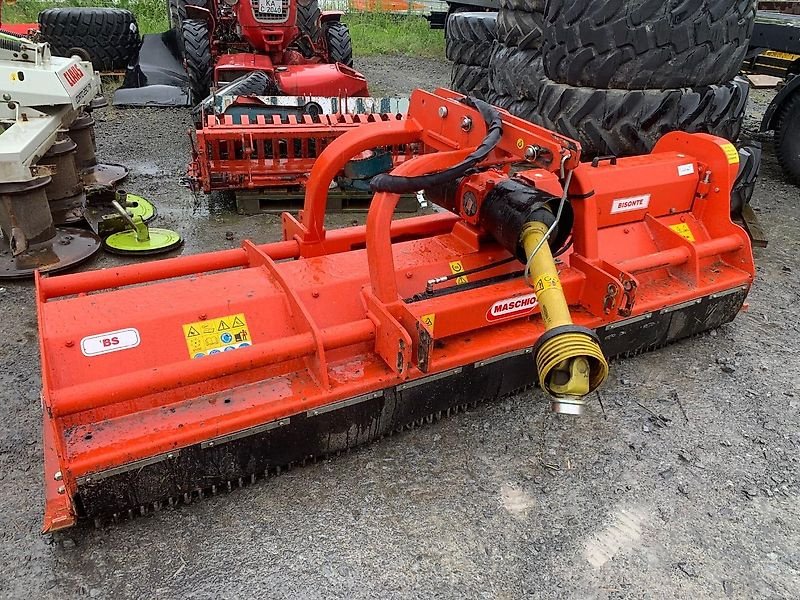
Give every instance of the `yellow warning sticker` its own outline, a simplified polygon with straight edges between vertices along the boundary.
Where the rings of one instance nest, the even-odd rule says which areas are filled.
[[[684,223],[678,223],[670,226],[669,228],[682,237],[691,243],[695,243],[696,240],[688,224]]]
[[[516,141],[516,145],[519,150],[520,148],[520,150],[524,148],[525,144],[524,140],[522,138],[518,138]]]
[[[739,155],[738,151],[734,145],[730,143],[726,143],[721,146],[728,160],[729,164],[737,164],[740,162]]]
[[[550,275],[543,275],[536,278],[533,282],[533,287],[534,291],[537,295],[546,290],[551,289],[562,289],[560,281],[557,277]]]
[[[232,315],[185,324],[182,327],[190,357],[193,359],[247,347],[253,344],[244,313]]]
[[[421,322],[428,332],[429,334],[433,335],[434,331],[435,321],[435,314],[431,314],[423,315],[421,318]]]
[[[465,270],[462,263],[459,261],[453,261],[449,263],[452,274],[457,274],[462,272]],[[464,275],[465,276],[459,276],[456,280],[456,285],[461,285],[469,282],[468,277]]]

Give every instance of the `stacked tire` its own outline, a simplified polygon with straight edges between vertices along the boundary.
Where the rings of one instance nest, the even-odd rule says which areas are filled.
[[[489,62],[493,45],[496,38],[497,12],[459,12],[449,15],[445,32],[445,49],[447,58],[452,61],[451,80],[451,89],[486,101],[490,89],[489,76]]]
[[[54,8],[41,11],[38,17],[40,33],[42,40],[49,43],[53,54],[66,57],[76,55],[92,63],[94,69],[98,71],[120,71],[126,68],[131,58],[138,52],[141,40],[136,20],[131,12],[123,9],[107,8]]]
[[[712,133],[734,141],[738,137],[747,102],[749,87],[746,81],[736,76],[743,62],[755,20],[755,0],[697,0],[693,2],[654,0],[585,0],[501,0],[498,17],[497,38],[490,61],[491,99],[514,114],[581,141],[586,157],[605,155],[627,156],[649,152],[660,137],[672,130]]]
[[[544,76],[542,60],[543,28],[546,0],[500,0],[500,8],[498,13],[497,40],[493,47],[490,59],[490,86],[493,94],[490,99],[497,105],[507,109],[518,115],[529,113],[538,103],[540,84]]]

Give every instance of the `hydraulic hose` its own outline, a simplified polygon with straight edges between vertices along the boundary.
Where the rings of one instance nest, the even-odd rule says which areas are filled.
[[[370,187],[373,192],[385,192],[399,194],[407,194],[434,187],[442,186],[465,175],[478,164],[485,159],[501,140],[502,136],[502,120],[498,111],[490,105],[476,98],[466,97],[461,102],[478,110],[483,118],[488,128],[486,136],[477,149],[459,163],[447,169],[434,173],[418,176],[408,177],[396,176],[386,173],[376,175],[370,182]]]

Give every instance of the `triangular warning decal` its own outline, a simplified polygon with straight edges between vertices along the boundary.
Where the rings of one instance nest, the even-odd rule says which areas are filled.
[[[220,319],[217,331],[222,331],[230,329],[230,327],[226,324],[224,320]]]
[[[235,316],[232,325],[233,328],[243,327],[246,327],[245,323],[237,316]]]
[[[190,326],[186,335],[187,337],[191,337],[198,336],[201,334],[192,326]]]

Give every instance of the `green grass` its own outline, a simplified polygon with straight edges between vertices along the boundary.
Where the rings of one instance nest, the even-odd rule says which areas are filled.
[[[353,40],[354,53],[356,57],[369,55],[396,54],[442,58],[444,54],[444,41],[442,32],[430,29],[428,22],[424,17],[415,15],[397,15],[386,13],[353,12],[345,15],[344,20],[349,26]],[[39,11],[52,7],[81,6],[110,6],[129,9],[135,14],[141,33],[155,33],[165,31],[169,26],[165,0],[119,0],[115,3],[93,0],[75,0],[65,3],[56,4],[39,0],[19,0],[14,4],[4,4],[2,8],[2,17],[4,22],[36,22]]]
[[[372,13],[354,12],[345,15],[343,19],[348,25],[352,36],[355,57],[373,55],[392,54],[444,58],[444,37],[441,30],[431,30],[425,17],[414,15],[397,15],[386,13]]]

